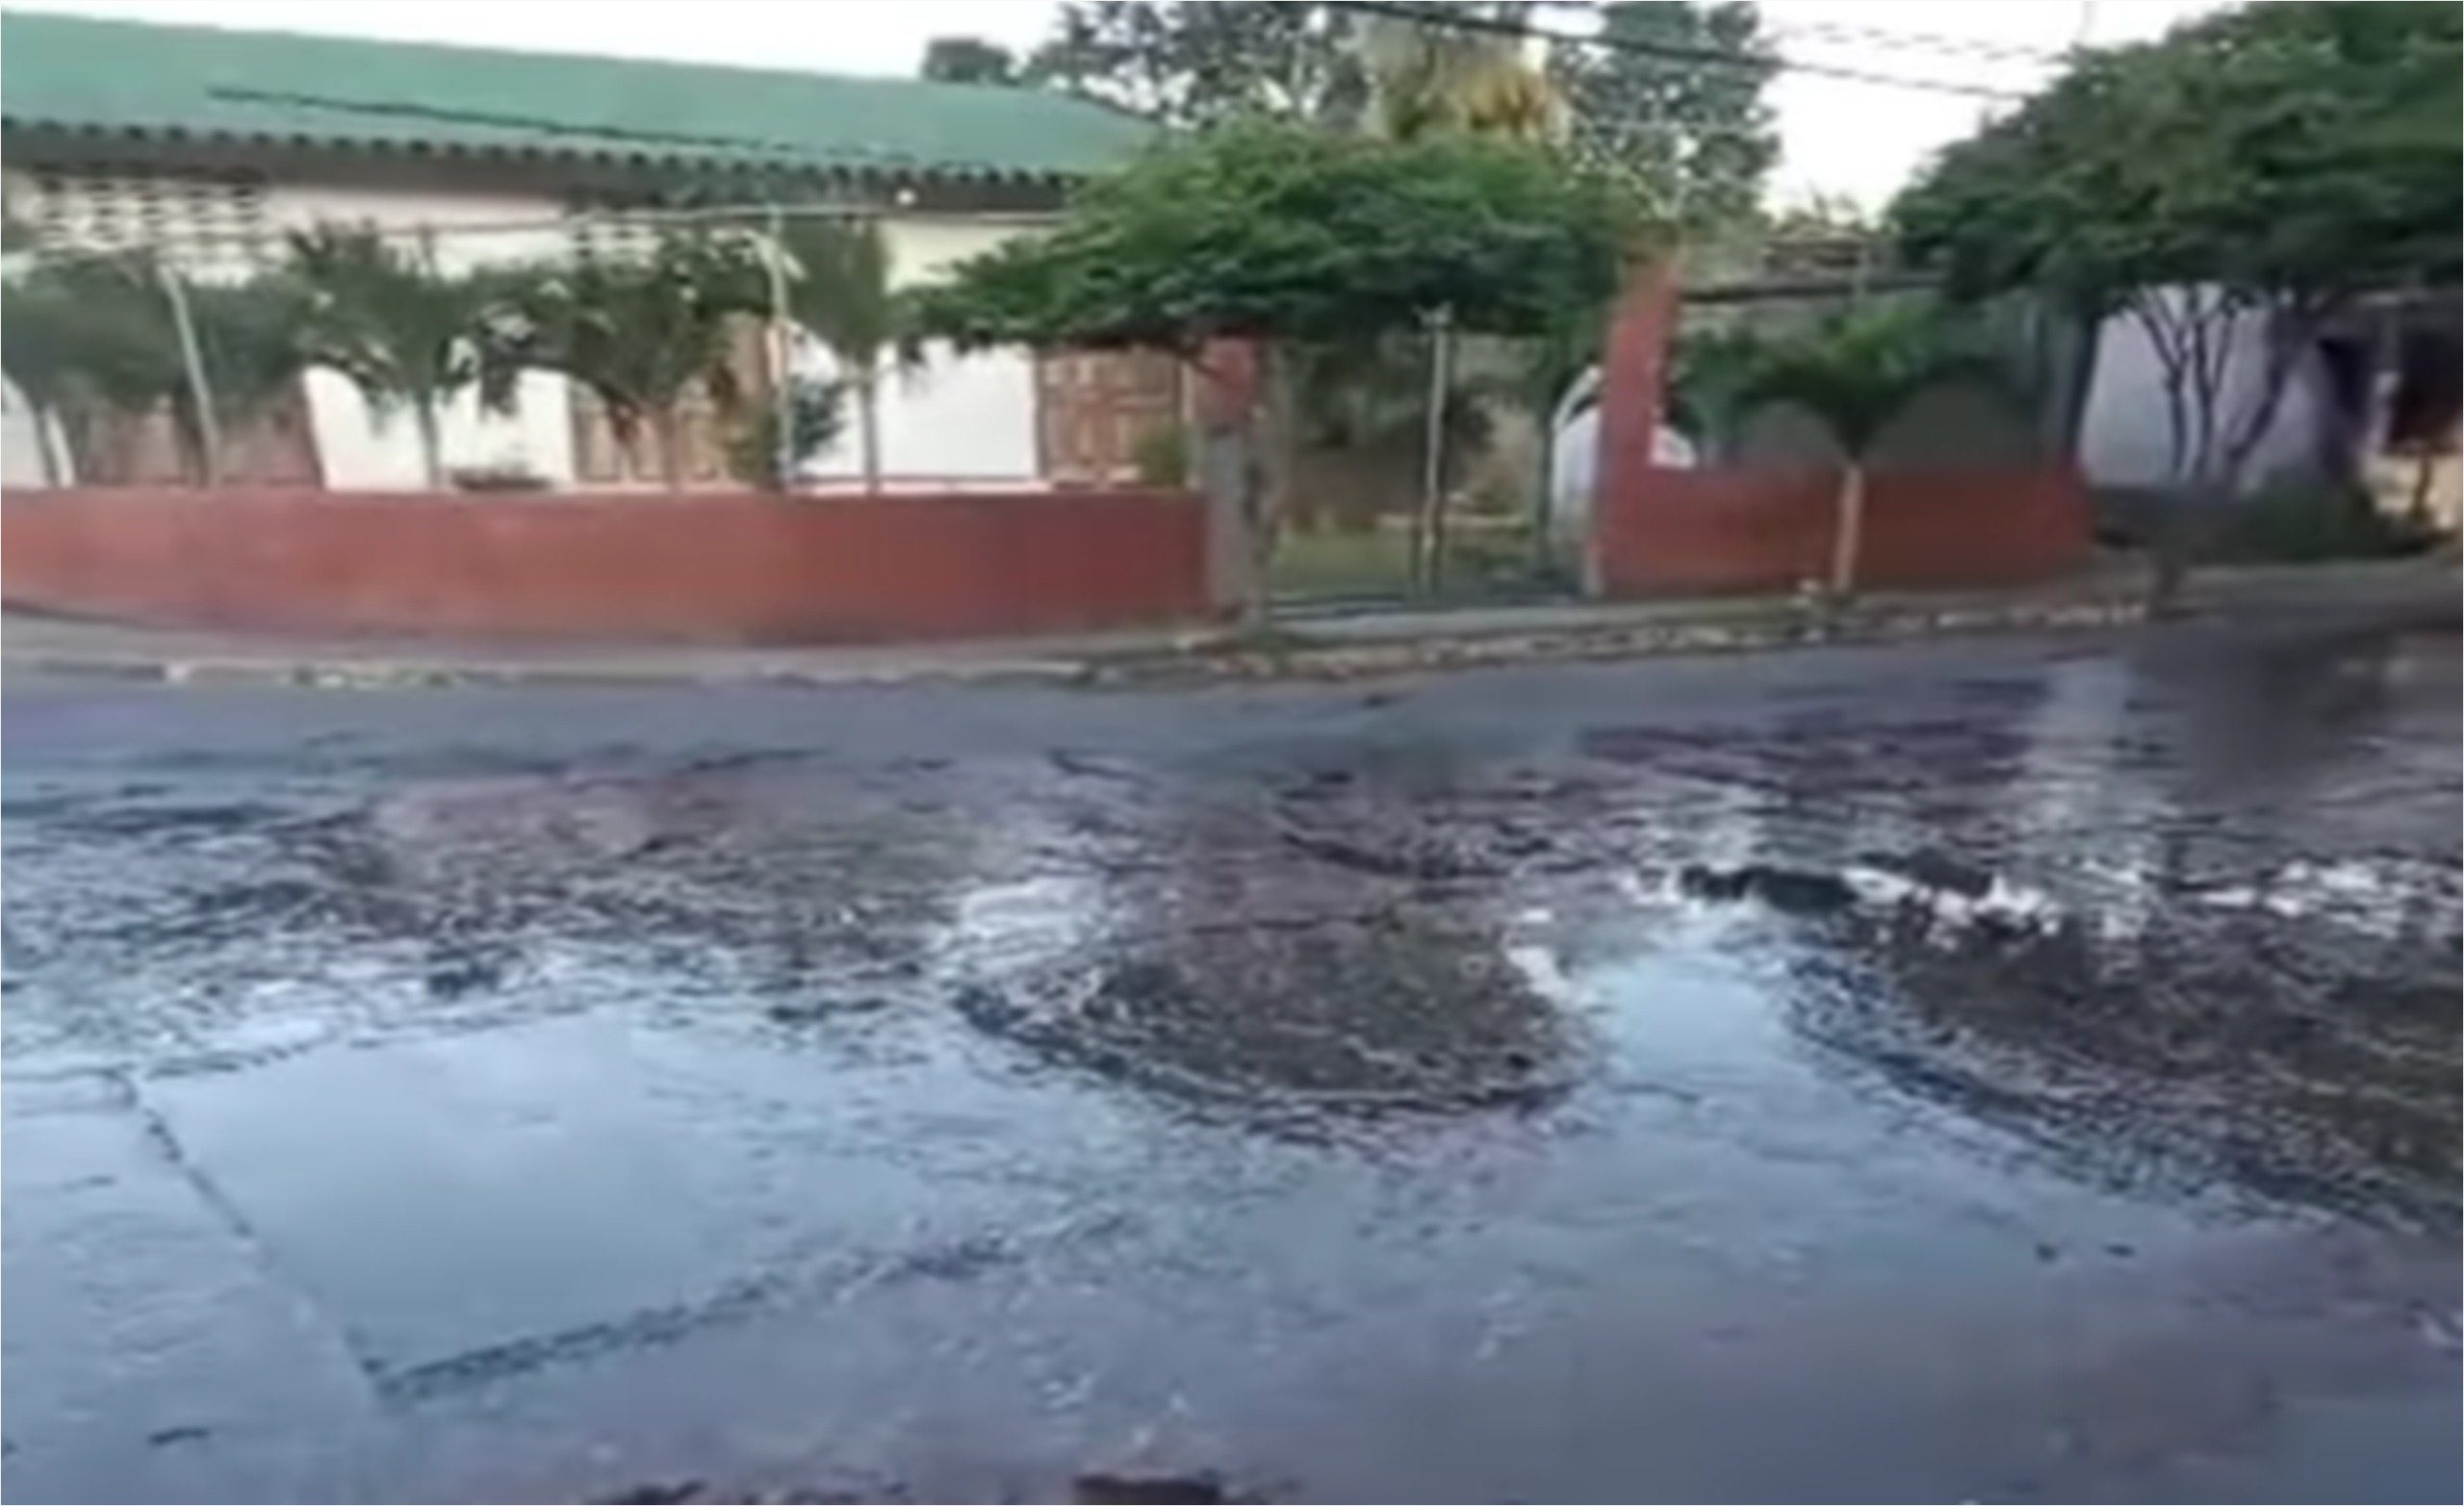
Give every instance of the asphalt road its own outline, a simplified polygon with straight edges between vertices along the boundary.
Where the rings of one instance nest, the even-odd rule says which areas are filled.
[[[1467,674],[1413,686],[1243,688],[1156,696],[949,690],[317,693],[13,683],[5,695],[5,1492],[11,1499],[579,1499],[699,1481],[706,1497],[1065,1499],[1080,1473],[1219,1474],[1235,1493],[1270,1499],[2452,1500],[2458,1497],[2458,663],[2455,632],[2222,629]]]

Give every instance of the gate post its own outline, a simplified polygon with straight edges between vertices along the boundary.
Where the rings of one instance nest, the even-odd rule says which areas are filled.
[[[1604,586],[1600,551],[1617,509],[1635,504],[1646,491],[1665,401],[1669,356],[1679,311],[1679,278],[1673,259],[1662,257],[1630,265],[1611,319],[1603,362],[1599,407],[1599,455],[1584,558],[1582,589],[1585,597],[1601,597]]]

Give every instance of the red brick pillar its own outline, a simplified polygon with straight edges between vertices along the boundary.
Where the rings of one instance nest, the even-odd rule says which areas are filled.
[[[1585,574],[1586,594],[1600,595],[1602,573],[1598,555],[1604,542],[1614,535],[1610,515],[1636,502],[1645,490],[1664,404],[1670,350],[1679,312],[1679,282],[1674,262],[1664,258],[1631,266],[1613,314],[1604,355],[1600,399],[1600,451]]]

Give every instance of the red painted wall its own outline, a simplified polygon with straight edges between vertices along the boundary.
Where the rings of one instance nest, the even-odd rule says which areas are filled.
[[[1602,593],[1612,597],[1663,593],[1784,590],[1827,576],[1835,514],[1836,473],[1827,469],[1741,469],[1628,470],[1600,499],[1596,563]],[[2092,523],[2086,493],[2075,474],[2057,468],[1884,470],[1869,474],[1860,584],[1875,589],[2009,585],[2048,579],[2086,562],[2092,548]]]
[[[1202,504],[1190,494],[1140,491],[775,498],[753,493],[624,494],[481,497],[234,489],[13,491],[0,508],[0,594],[12,605],[160,625],[279,632],[753,643],[847,642],[1062,631],[1196,620],[1208,615]]]
[[[1613,316],[1604,355],[1601,452],[1590,584],[1595,595],[1778,591],[1827,578],[1836,505],[1836,472],[1826,468],[1721,468],[1679,472],[1655,465],[1653,449],[1667,379],[1668,351],[1681,307],[1677,270],[1664,261],[1632,267]],[[1989,468],[1914,468],[1876,471],[1869,475],[1860,584],[1876,589],[2008,585],[2050,578],[2086,562],[2092,549],[2092,523],[2084,487],[2068,467],[2014,465]]]

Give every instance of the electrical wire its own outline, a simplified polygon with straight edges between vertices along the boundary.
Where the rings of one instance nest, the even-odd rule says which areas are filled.
[[[1915,76],[1780,57],[1760,57],[1732,50],[1552,29],[1526,22],[1448,10],[1429,4],[1399,3],[1396,0],[1336,0],[1341,10],[1434,28],[1556,42],[1673,61],[1785,72],[1891,88],[2001,101],[2025,99],[2030,91],[1957,80]]]

